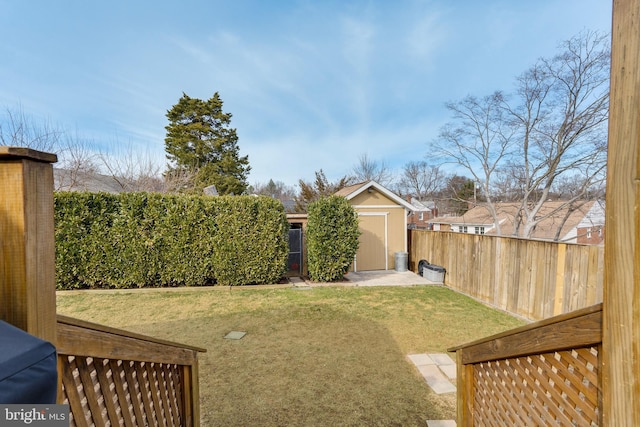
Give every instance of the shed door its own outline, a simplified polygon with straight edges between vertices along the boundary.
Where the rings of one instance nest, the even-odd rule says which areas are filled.
[[[361,233],[359,240],[359,247],[356,256],[356,263],[355,267],[356,271],[379,270],[387,270],[387,226],[386,222],[387,218],[386,214],[376,214],[362,215],[359,216],[359,226]]]
[[[291,224],[291,227],[289,231],[289,244],[288,267],[288,274],[290,275],[299,276],[302,272],[302,229],[300,224]]]

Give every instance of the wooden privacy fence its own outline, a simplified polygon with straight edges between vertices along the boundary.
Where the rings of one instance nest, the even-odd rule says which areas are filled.
[[[460,233],[411,230],[410,239],[410,264],[415,271],[419,261],[423,259],[446,268],[445,282],[447,286],[501,309],[532,320],[539,320],[586,307],[602,302],[603,290],[604,251],[602,246],[592,246]]]
[[[69,404],[71,413],[70,426],[100,426],[113,425],[136,426],[199,426],[198,353],[205,349],[177,344],[58,315],[57,326],[57,340],[59,383],[58,403]]]
[[[602,343],[602,303],[597,305],[542,321],[450,349],[457,353],[457,383],[458,387],[457,418],[458,426],[585,426],[602,425],[601,365]]]

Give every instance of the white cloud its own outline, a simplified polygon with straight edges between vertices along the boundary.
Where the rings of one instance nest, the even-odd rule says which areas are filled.
[[[409,125],[381,128],[369,132],[361,131],[319,135],[315,136],[303,133],[289,133],[277,138],[265,138],[258,141],[251,137],[243,138],[248,149],[242,151],[248,153],[252,169],[250,182],[267,182],[270,178],[293,186],[299,179],[310,180],[314,179],[314,172],[322,169],[329,180],[335,180],[351,172],[361,154],[367,153],[371,159],[385,163],[392,169],[399,169],[410,161],[423,159],[428,155],[427,142],[434,138],[440,124],[425,120]]]
[[[411,22],[406,40],[406,44],[409,56],[417,60],[422,64],[431,68],[437,65],[433,59],[436,52],[440,49],[445,46],[450,30],[447,26],[444,20],[444,14],[437,11],[430,11],[416,18],[414,22]]]

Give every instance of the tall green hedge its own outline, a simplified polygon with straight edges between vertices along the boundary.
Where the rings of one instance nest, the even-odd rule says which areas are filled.
[[[328,196],[310,204],[307,209],[308,217],[307,233],[308,267],[310,278],[315,281],[334,281],[342,279],[353,261],[359,244],[359,230],[357,214],[349,203],[344,197],[336,196]]]
[[[278,282],[286,270],[288,225],[283,206],[279,201],[265,197],[240,196],[232,197],[180,196],[149,193],[126,193],[115,195],[100,193],[73,193],[55,193],[55,227],[57,289],[90,288],[94,287],[121,288],[152,286],[196,286],[208,284],[237,285]]]

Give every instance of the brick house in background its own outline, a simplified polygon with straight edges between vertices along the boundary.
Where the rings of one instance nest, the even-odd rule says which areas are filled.
[[[589,201],[583,203],[573,211],[569,212],[567,207],[560,209],[564,202],[554,201],[549,201],[544,203],[540,210],[540,216],[557,210],[554,214],[543,220],[536,226],[531,237],[532,239],[547,240],[554,240],[560,226],[559,242],[598,245],[604,243],[604,203],[599,201]],[[432,231],[447,231],[474,234],[496,235],[497,231],[493,218],[486,206],[481,205],[471,209],[461,216],[437,217],[430,221]],[[519,205],[515,203],[495,203],[502,236],[514,236],[515,218]]]
[[[594,202],[587,213],[576,227],[576,243],[581,244],[598,245],[604,243],[604,209],[605,207],[603,202]]]
[[[406,199],[411,205],[413,207],[407,218],[407,224],[409,229],[431,229],[431,220],[437,216],[438,212],[436,204],[434,201],[420,201],[417,199],[410,196]]]

